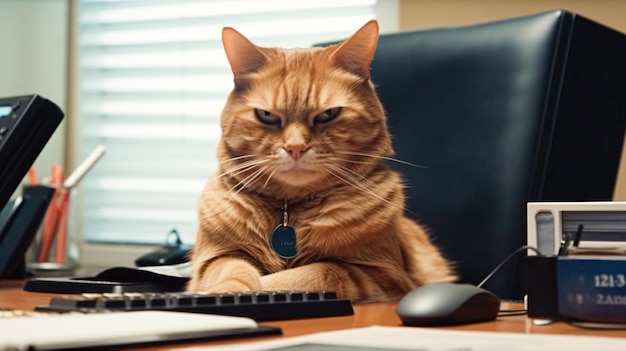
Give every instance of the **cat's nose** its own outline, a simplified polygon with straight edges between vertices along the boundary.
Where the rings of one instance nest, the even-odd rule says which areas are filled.
[[[287,145],[285,149],[289,152],[294,160],[299,160],[302,155],[307,149],[306,145],[298,144],[294,145]]]
[[[311,139],[310,130],[302,123],[295,122],[297,123],[289,123],[285,128],[283,132],[283,147],[291,156],[295,161],[299,160],[309,147],[309,143]]]

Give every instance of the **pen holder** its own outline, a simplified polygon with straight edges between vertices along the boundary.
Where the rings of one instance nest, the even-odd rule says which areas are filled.
[[[29,270],[34,274],[40,276],[61,276],[72,275],[76,265],[68,257],[67,252],[68,244],[67,239],[68,235],[67,231],[68,225],[69,208],[71,196],[71,191],[57,187],[41,227],[41,238],[37,256],[38,256],[37,262],[29,264]]]
[[[54,195],[55,189],[47,186],[38,185],[36,186],[25,186],[21,197],[12,202],[10,207],[4,209],[2,219],[0,222],[0,278],[23,278],[26,272],[25,267],[25,258],[27,250],[32,243]]]
[[[547,319],[559,319],[560,317],[558,302],[557,279],[557,256],[528,256],[526,260],[528,285],[527,310],[528,317],[532,318]]]

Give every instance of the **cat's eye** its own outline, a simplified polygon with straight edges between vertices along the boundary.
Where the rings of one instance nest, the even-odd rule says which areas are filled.
[[[325,123],[329,122],[334,119],[338,116],[341,109],[340,107],[336,107],[334,108],[328,109],[314,117],[314,123]]]
[[[255,109],[255,114],[258,120],[265,124],[273,125],[280,124],[281,120],[280,116],[265,110]]]

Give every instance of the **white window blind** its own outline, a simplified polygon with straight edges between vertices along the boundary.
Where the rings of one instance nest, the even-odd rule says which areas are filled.
[[[260,46],[306,47],[318,43],[346,38],[368,20],[376,17],[376,0],[325,0],[305,1],[283,0],[187,0],[169,1],[81,0],[79,8],[78,26],[79,30],[78,49],[79,71],[78,98],[80,109],[78,148],[86,154],[98,144],[106,145],[107,153],[83,181],[74,215],[78,217],[78,231],[85,242],[162,244],[171,228],[177,228],[185,243],[193,243],[197,224],[196,201],[207,178],[216,168],[215,149],[220,135],[219,116],[232,84],[231,72],[221,46],[221,28],[231,25]]]

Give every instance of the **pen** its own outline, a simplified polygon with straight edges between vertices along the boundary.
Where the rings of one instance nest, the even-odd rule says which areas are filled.
[[[67,226],[69,205],[70,191],[65,190],[62,195],[60,202],[59,215],[58,221],[57,236],[55,259],[56,263],[64,263],[66,258],[67,232]]]
[[[106,150],[103,145],[98,145],[90,154],[70,175],[63,184],[63,188],[70,189],[74,187],[86,174],[96,163],[104,154]]]
[[[578,247],[583,233],[583,227],[585,227],[581,224],[580,224],[575,235],[573,245],[574,247]]]
[[[558,256],[565,256],[567,255],[572,242],[572,238],[571,234],[567,233],[563,235],[564,237],[562,241],[561,240],[561,245],[558,252]]]
[[[59,208],[61,193],[61,187],[64,171],[62,166],[53,163],[51,172],[50,185],[56,189],[50,201],[43,224],[42,235],[42,241],[39,258],[39,262],[47,262],[57,229],[60,213],[60,206]]]
[[[561,245],[558,252],[558,256],[564,256],[568,255],[570,247],[578,247],[583,233],[583,226],[584,225],[580,224],[577,229],[576,234],[575,232],[573,236],[570,232],[563,235],[563,240],[561,241]]]

